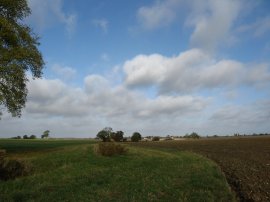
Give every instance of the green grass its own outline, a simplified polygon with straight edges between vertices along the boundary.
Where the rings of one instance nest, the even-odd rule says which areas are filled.
[[[34,171],[30,176],[22,177],[12,181],[0,182],[0,201],[234,201],[233,196],[220,169],[211,161],[200,156],[186,152],[174,152],[140,148],[128,147],[129,151],[126,155],[107,157],[93,154],[93,142],[85,142],[88,144],[73,140],[71,142],[57,141],[46,142],[47,146],[41,146],[39,151],[37,147],[42,141],[26,141],[21,144],[35,145],[33,152],[28,153],[25,146],[18,146],[17,149],[11,149],[10,158],[17,157],[24,159],[33,166]],[[12,147],[10,142],[7,144],[8,150],[22,143],[18,140],[14,142]],[[0,147],[5,148],[5,141],[0,140]],[[20,147],[25,153],[20,155]]]

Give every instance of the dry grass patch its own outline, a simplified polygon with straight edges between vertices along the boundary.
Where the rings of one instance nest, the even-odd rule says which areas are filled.
[[[99,143],[94,146],[94,152],[97,154],[104,156],[108,156],[121,155],[127,153],[128,149],[122,145],[113,143],[108,142],[110,143]]]

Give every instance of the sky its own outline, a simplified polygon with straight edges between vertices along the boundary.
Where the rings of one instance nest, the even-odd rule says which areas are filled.
[[[27,0],[32,13],[25,21],[40,38],[40,50],[46,63],[42,79],[33,80],[29,71],[28,93],[27,102],[21,118],[15,118],[4,111],[0,121],[0,137],[10,137],[19,135],[32,134],[39,136],[46,130],[50,130],[51,137],[95,137],[97,133],[105,127],[112,127],[114,131],[122,130],[127,137],[137,130],[142,136],[153,135],[183,135],[194,131],[201,135],[231,135],[235,133],[247,134],[258,133],[270,133],[270,127],[270,0],[189,0],[138,0],[134,1],[118,0]]]

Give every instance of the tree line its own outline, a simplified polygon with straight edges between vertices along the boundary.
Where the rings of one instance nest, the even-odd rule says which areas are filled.
[[[37,139],[37,136],[36,135],[32,135],[28,136],[29,135],[23,135],[22,137],[20,136],[13,137],[10,139]],[[42,135],[41,134],[41,139],[49,138],[50,132],[51,131],[48,130],[44,131]]]
[[[128,138],[124,137],[124,132],[122,131],[116,131],[115,133],[111,127],[105,127],[103,130],[99,131],[97,135],[96,136],[97,138],[102,140],[104,142],[112,142],[110,141],[121,142],[121,141],[124,142],[128,140],[126,139]],[[141,140],[142,138],[141,134],[138,132],[134,132],[132,136],[131,137],[131,141],[133,142],[137,142]]]

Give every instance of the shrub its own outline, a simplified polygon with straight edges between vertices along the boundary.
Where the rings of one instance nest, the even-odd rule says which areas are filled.
[[[157,136],[156,136],[152,138],[152,141],[159,141],[161,139]]]
[[[100,143],[94,146],[94,152],[103,156],[107,156],[120,155],[127,153],[128,149],[125,147],[119,144],[109,143]]]
[[[5,159],[6,155],[6,150],[2,149],[0,149],[0,163]]]
[[[14,179],[17,177],[24,176],[30,173],[32,169],[31,168],[28,163],[19,160],[13,159],[11,160],[6,158],[6,151],[4,150],[0,150],[0,180],[4,180],[4,181],[12,179]]]

